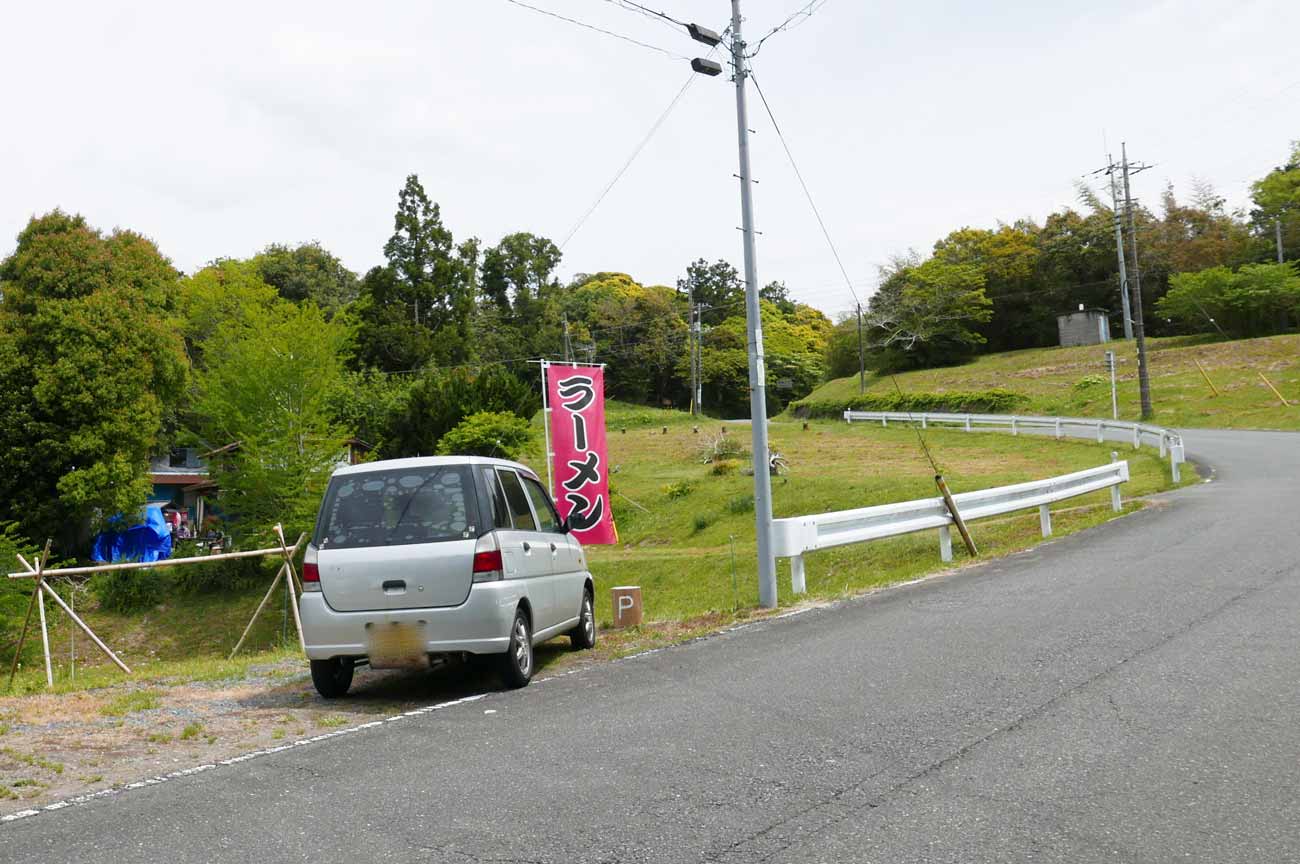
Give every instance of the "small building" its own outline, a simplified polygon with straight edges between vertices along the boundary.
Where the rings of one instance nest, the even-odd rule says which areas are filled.
[[[1100,308],[1087,309],[1081,304],[1076,312],[1057,315],[1059,338],[1059,344],[1063,347],[1100,344],[1110,341],[1108,311]]]
[[[182,522],[192,529],[201,519],[201,504],[192,487],[208,480],[208,469],[197,448],[181,447],[172,449],[167,455],[151,458],[150,477],[153,487],[149,502],[160,505],[169,523],[176,527]]]

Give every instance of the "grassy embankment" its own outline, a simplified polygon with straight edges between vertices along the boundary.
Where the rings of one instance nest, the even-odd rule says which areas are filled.
[[[731,473],[719,475],[696,452],[705,439],[722,433],[718,421],[695,421],[683,413],[611,404],[608,422],[613,495],[621,543],[618,547],[592,547],[589,558],[598,586],[598,617],[603,625],[612,618],[608,588],[623,583],[643,587],[648,625],[625,634],[604,634],[604,654],[617,654],[686,637],[753,614],[757,598],[751,477],[741,473],[747,459],[739,459]],[[225,660],[270,580],[239,592],[171,597],[154,609],[135,615],[109,614],[82,593],[76,604],[94,628],[135,670],[134,681],[222,680],[246,676],[250,666],[264,666],[296,656],[291,622],[286,622],[283,601],[273,602],[252,635],[247,656]],[[859,507],[935,495],[931,473],[912,430],[813,421],[806,432],[799,422],[777,420],[771,427],[772,445],[789,459],[790,474],[772,480],[776,517]],[[927,438],[954,492],[1061,474],[1107,462],[1114,445],[932,430]],[[830,550],[808,556],[807,579],[810,598],[830,599],[940,570],[935,532],[920,535]],[[57,691],[78,690],[123,679],[82,637],[78,636],[76,680],[68,675],[70,627],[60,612],[52,615]],[[1004,554],[1039,542],[1036,512],[977,523],[973,528],[984,556]],[[1149,494],[1169,485],[1167,467],[1150,451],[1119,450],[1134,472],[1125,497]],[[1053,522],[1058,536],[1111,519],[1106,492],[1064,504]],[[21,693],[45,690],[39,662],[22,669],[16,689]],[[748,449],[748,425],[727,424],[727,435]],[[779,568],[783,604],[791,603],[788,563]],[[541,468],[541,441],[524,460]],[[563,652],[542,652],[543,664],[560,660]],[[736,551],[733,584],[732,537]]]
[[[1147,340],[1155,423],[1171,427],[1300,429],[1300,334],[1235,341],[1210,341],[1203,337],[1175,337]],[[1030,401],[1019,413],[1110,417],[1110,383],[1103,367],[1103,350],[1112,349],[1119,357],[1118,396],[1121,419],[1138,420],[1139,412],[1136,343],[1117,341],[1104,346],[1034,349],[985,356],[963,366],[900,373],[895,377],[903,392],[948,392],[1004,388],[1028,397]],[[859,394],[858,378],[854,376],[825,383],[806,398],[812,401],[849,399]],[[867,394],[888,394],[896,392],[890,377],[867,374]],[[1292,404],[1284,408],[1259,377],[1261,371]],[[1195,364],[1199,360],[1219,394],[1215,395]]]

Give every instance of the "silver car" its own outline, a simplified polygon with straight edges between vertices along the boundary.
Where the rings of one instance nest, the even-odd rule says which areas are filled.
[[[321,696],[334,699],[347,693],[356,666],[368,663],[373,669],[424,665],[442,655],[494,655],[508,686],[526,686],[534,671],[533,645],[565,633],[577,649],[595,646],[594,591],[583,548],[557,516],[552,501],[532,470],[517,462],[479,457],[451,456],[387,460],[340,468],[331,478],[303,564],[302,623],[313,682]]]

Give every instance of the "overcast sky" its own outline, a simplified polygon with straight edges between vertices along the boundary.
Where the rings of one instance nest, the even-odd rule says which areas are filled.
[[[107,230],[119,225],[145,233],[186,272],[216,257],[249,255],[269,244],[318,240],[359,273],[380,262],[403,176],[416,172],[457,239],[473,235],[489,244],[522,229],[563,240],[690,77],[688,63],[499,0],[315,3],[5,3],[0,11],[0,79],[6,83],[0,153],[0,256],[29,217],[60,206]],[[1300,138],[1300,75],[1294,62],[1300,7],[1294,0],[1171,0],[1167,2],[973,2],[829,0],[799,26],[771,37],[752,64],[860,294],[870,293],[878,264],[910,247],[925,251],[949,229],[1043,216],[1075,201],[1074,182],[1127,140],[1131,157],[1158,165],[1136,179],[1136,193],[1154,205],[1166,181],[1186,193],[1197,178],[1213,183],[1234,207],[1246,204],[1248,183],[1285,159],[1290,139]],[[672,284],[695,257],[741,262],[733,86],[724,78],[697,77],[631,167],[564,249],[563,274],[619,269],[646,283]],[[833,313],[853,303],[762,107],[750,89],[759,279],[783,279],[796,297]],[[527,0],[537,6],[691,57],[708,51],[674,28],[602,0]],[[727,0],[649,0],[645,4],[720,30],[730,14]],[[745,34],[753,42],[807,0],[745,0]]]

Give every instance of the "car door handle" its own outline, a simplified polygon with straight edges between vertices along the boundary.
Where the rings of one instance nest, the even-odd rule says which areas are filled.
[[[557,552],[557,547],[555,543],[550,543],[550,549],[553,554]]]
[[[525,540],[522,545],[523,550],[526,554],[531,551],[531,545]]]

